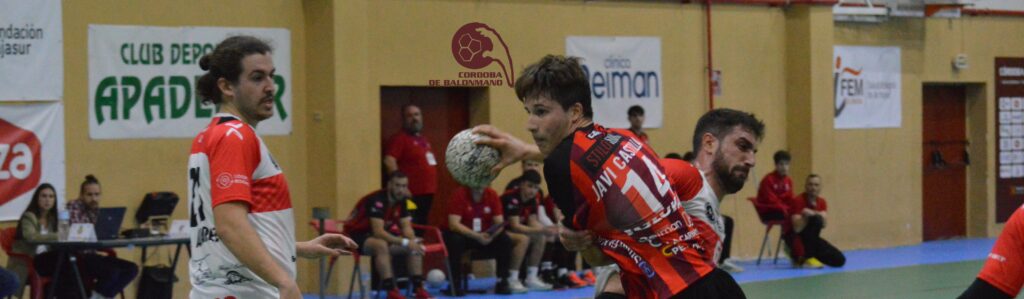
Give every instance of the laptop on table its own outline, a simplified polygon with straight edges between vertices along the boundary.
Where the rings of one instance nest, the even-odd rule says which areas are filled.
[[[118,239],[120,230],[126,211],[126,207],[106,207],[104,208],[100,208],[95,226],[96,235],[98,240],[111,240]]]

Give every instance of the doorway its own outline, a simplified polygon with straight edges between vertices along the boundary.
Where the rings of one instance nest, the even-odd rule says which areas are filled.
[[[966,87],[957,85],[925,85],[923,89],[922,153],[923,181],[922,219],[923,237],[924,241],[962,237],[966,235],[966,177],[969,161],[966,128]]]

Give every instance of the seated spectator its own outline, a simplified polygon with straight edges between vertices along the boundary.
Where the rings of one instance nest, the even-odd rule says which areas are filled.
[[[99,255],[93,252],[79,252],[77,256],[83,281],[95,280],[93,298],[112,298],[119,293],[134,280],[138,273],[138,267],[132,262],[114,257]],[[101,185],[94,175],[87,175],[85,179],[80,186],[80,198],[67,203],[71,223],[88,223],[95,224],[98,217],[99,207],[99,202],[101,198]],[[56,266],[52,264],[40,265],[40,260],[36,260],[36,269],[52,269]]]
[[[531,160],[522,160],[521,163],[522,173],[526,174],[525,173],[531,170],[535,171],[539,174],[543,172],[543,164],[541,161]],[[510,181],[506,186],[504,190],[507,191],[518,188],[522,175]],[[539,191],[542,198],[543,196],[543,191]]]
[[[841,251],[820,237],[821,230],[826,226],[827,204],[824,198],[820,197],[822,182],[820,176],[812,174],[807,177],[805,192],[791,199],[789,205],[793,231],[798,238],[798,243],[802,248],[799,253],[794,248],[792,251],[795,264],[804,264],[809,267],[819,268],[823,265],[834,267],[842,267],[845,263],[845,257]]]
[[[498,281],[495,287],[495,293],[501,294],[522,293],[528,291],[516,277],[510,276],[510,266],[512,254],[516,247],[524,248],[528,245],[511,238],[505,231],[502,205],[496,192],[488,187],[471,189],[467,187],[461,187],[456,189],[448,205],[448,226],[444,233],[444,239],[449,255],[449,262],[452,267],[450,293],[455,296],[463,296],[465,291],[460,289],[462,277],[461,259],[470,250],[476,250],[480,253],[492,255],[496,260]]]
[[[596,280],[595,275],[591,269],[586,269],[582,275],[578,275],[577,258],[577,252],[567,250],[561,243],[558,237],[554,237],[546,240],[545,251],[541,266],[542,277],[545,282],[551,284],[555,289],[572,288],[580,288],[595,284],[589,280]],[[564,216],[561,211],[554,204],[553,199],[549,196],[543,197],[537,210],[538,222],[545,226],[550,226],[559,227],[563,220]]]
[[[767,206],[774,206],[775,208],[766,212],[761,216],[767,219],[783,220],[788,218],[786,214],[789,209],[785,206],[793,196],[792,181],[788,173],[791,160],[790,154],[786,151],[780,150],[775,153],[773,157],[775,164],[775,171],[768,174],[762,179],[758,190],[756,199],[759,204]]]
[[[582,279],[576,272],[576,253],[565,250],[558,241],[557,236],[546,239],[541,265],[541,275],[544,282],[551,284],[553,288],[563,288],[568,287],[577,288],[592,285],[595,278],[593,272],[588,269],[584,272]],[[538,207],[544,207],[536,210],[539,223],[544,226],[556,227],[560,220],[553,220],[556,218],[561,219],[561,215],[549,197],[544,195],[543,190],[538,189],[538,197],[542,199]],[[524,174],[532,170],[539,174],[543,172],[542,161],[522,160],[522,169]],[[522,176],[510,181],[505,188],[506,192],[518,188]],[[626,130],[621,130],[630,134],[633,132]],[[585,268],[590,268],[586,265],[584,261]],[[535,242],[530,244],[537,246]],[[513,261],[517,260],[513,256]]]
[[[420,299],[432,298],[423,286],[422,263],[424,249],[420,239],[416,238],[412,225],[412,217],[407,209],[405,201],[412,196],[408,188],[409,178],[400,171],[395,171],[390,174],[386,189],[376,191],[365,196],[357,203],[343,229],[359,246],[364,254],[372,256],[376,273],[381,280],[382,289],[387,290],[387,299],[405,299],[394,282],[391,260],[392,255],[407,257],[407,265],[415,291],[415,298]],[[391,229],[399,229],[399,232],[392,232]]]
[[[46,253],[46,246],[31,246],[25,241],[50,241],[58,239],[57,228],[56,190],[51,184],[42,183],[35,191],[27,208],[20,217],[16,231],[15,241],[12,247],[13,252],[32,256],[38,266],[40,261],[46,259],[55,261],[57,257],[55,253]],[[26,283],[28,276],[28,266],[19,259],[8,259],[7,269],[13,273],[18,281]],[[17,285],[13,293],[19,295],[23,293],[24,283]],[[36,268],[42,274],[52,274],[54,265],[47,269]],[[42,262],[46,264],[56,265],[51,262]],[[66,278],[74,278],[67,274]],[[63,273],[70,273],[69,270]]]
[[[541,178],[540,174],[533,170],[527,170],[523,175],[516,179],[519,183],[518,187],[508,191],[500,197],[504,206],[503,213],[508,216],[509,228],[509,234],[513,236],[517,235],[525,237],[530,245],[526,268],[525,286],[532,290],[550,290],[553,286],[544,282],[538,277],[540,264],[544,254],[546,240],[553,237],[557,236],[557,225],[543,225],[538,219],[538,209],[541,199],[539,189]],[[524,256],[513,256],[512,266],[515,267],[515,260],[523,260]],[[520,253],[514,251],[514,255]],[[516,273],[511,273],[514,277]]]

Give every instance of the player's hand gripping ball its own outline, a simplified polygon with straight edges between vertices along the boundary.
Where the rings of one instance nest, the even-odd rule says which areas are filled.
[[[489,146],[478,145],[474,142],[483,136],[472,133],[472,129],[467,129],[460,132],[453,137],[448,145],[446,153],[446,165],[449,171],[458,182],[463,185],[472,188],[478,188],[488,186],[494,178],[490,171],[501,160],[501,155],[499,151]]]

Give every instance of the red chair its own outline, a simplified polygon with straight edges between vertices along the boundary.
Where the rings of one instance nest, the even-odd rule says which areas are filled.
[[[766,204],[758,202],[754,197],[747,198],[753,205],[761,222],[766,226],[766,228],[756,265],[760,265],[769,236],[771,229],[776,226],[780,226],[780,233],[773,261],[773,264],[777,264],[779,252],[782,244],[784,231],[782,231],[782,227],[788,216],[784,207],[780,205]],[[778,215],[782,215],[781,219]]]
[[[445,268],[444,270],[446,277],[450,277],[451,273],[451,266],[448,262],[448,252],[443,239],[441,230],[438,227],[425,225],[413,224],[413,229],[421,232],[423,244],[425,248],[424,253],[424,270],[429,269],[427,266],[428,261],[434,261],[438,260],[443,261]],[[440,255],[440,259],[426,258],[432,255]]]
[[[351,252],[354,261],[354,265],[350,282],[348,299],[351,299],[356,281],[358,279],[360,294],[365,294],[365,290],[363,287],[362,275],[360,263],[361,255],[359,250]],[[324,219],[324,233],[332,233],[341,234],[343,230],[338,227],[343,225],[344,221],[329,219]],[[328,264],[327,274],[321,284],[325,289],[329,283],[329,278],[338,257],[330,257]],[[320,229],[320,224],[319,220],[313,220],[309,222],[311,226],[319,235]]]
[[[13,252],[13,246],[16,235],[16,227],[6,228],[7,229],[0,230],[0,245],[9,258],[19,260],[26,265],[28,271],[27,282],[30,287],[30,298],[35,299],[42,299],[45,293],[44,288],[50,281],[50,277],[42,277],[35,271],[32,257],[26,254],[17,253]]]

